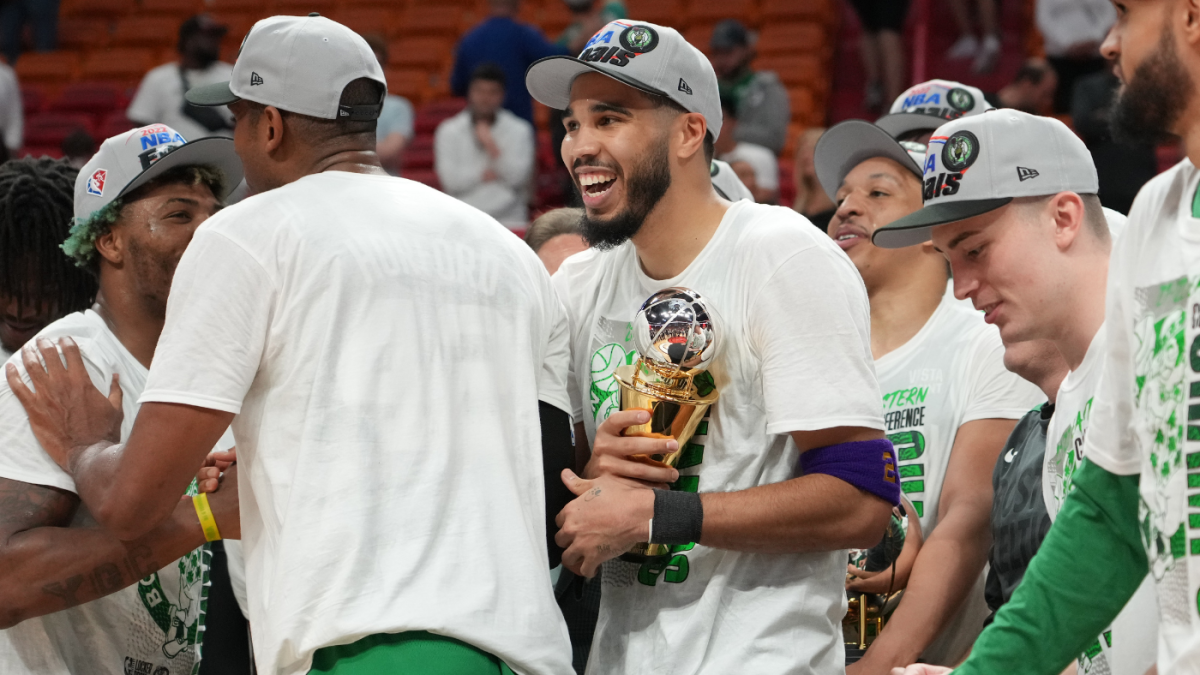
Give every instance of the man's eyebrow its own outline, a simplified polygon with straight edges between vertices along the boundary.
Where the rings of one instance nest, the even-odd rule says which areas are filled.
[[[901,181],[897,177],[890,173],[882,172],[878,173],[872,174],[867,178],[872,179],[887,179],[896,184],[901,184]]]
[[[613,112],[624,115],[631,116],[633,114],[631,109],[616,104],[601,102],[590,105],[588,111],[593,114],[597,114],[605,112]],[[567,107],[563,113],[564,118],[573,117],[574,113],[573,108]]]
[[[951,240],[947,245],[948,250],[952,250],[964,240],[979,233],[977,231],[968,231],[961,234]]]
[[[187,205],[198,206],[200,201],[194,199],[182,197],[173,197],[164,202],[164,206],[169,205],[174,202],[182,202]]]

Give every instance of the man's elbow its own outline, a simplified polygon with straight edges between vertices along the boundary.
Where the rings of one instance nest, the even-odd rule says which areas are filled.
[[[129,541],[140,538],[149,532],[157,523],[159,519],[147,517],[151,510],[134,503],[110,498],[101,503],[88,505],[90,512],[97,523],[114,536],[123,541]]]
[[[858,507],[855,511],[855,516],[849,527],[849,547],[866,549],[875,546],[882,540],[892,514],[892,507],[885,500],[871,494],[862,491]]]

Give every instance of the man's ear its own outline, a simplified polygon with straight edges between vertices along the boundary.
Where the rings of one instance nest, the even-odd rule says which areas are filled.
[[[124,239],[118,232],[114,231],[115,225],[109,227],[109,229],[95,239],[94,244],[97,254],[110,264],[119,267],[123,264],[123,259],[126,248]]]
[[[1047,207],[1049,216],[1054,219],[1055,233],[1055,241],[1061,251],[1070,247],[1081,234],[1085,226],[1085,208],[1082,200],[1077,193],[1067,191],[1059,193],[1051,198]]]
[[[265,144],[265,148],[268,154],[275,152],[282,146],[285,131],[282,112],[274,106],[266,106],[261,116],[261,125],[260,132],[263,136],[262,140]]]
[[[698,155],[704,161],[704,148],[707,131],[707,126],[702,114],[696,113],[687,113],[679,116],[680,122],[677,128],[677,133],[680,140],[680,144],[677,149],[677,157],[683,161]]]
[[[1194,49],[1200,48],[1200,0],[1182,0],[1174,10],[1167,10],[1182,13],[1183,22],[1180,27],[1185,42]],[[1181,14],[1175,14],[1177,18]],[[1169,26],[1166,30],[1172,30]]]

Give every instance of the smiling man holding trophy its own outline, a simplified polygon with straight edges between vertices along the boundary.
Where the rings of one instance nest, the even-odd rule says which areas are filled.
[[[706,58],[672,29],[634,21],[615,21],[596,33],[579,57],[550,57],[532,65],[525,81],[535,99],[566,114],[562,156],[585,202],[582,231],[593,248],[567,260],[553,279],[568,314],[572,350],[570,390],[583,478],[564,470],[564,482],[578,496],[557,518],[565,566],[590,578],[604,565],[602,601],[588,672],[619,673],[837,673],[845,667],[841,637],[846,549],[878,544],[899,494],[893,450],[883,436],[881,400],[871,358],[867,296],[858,272],[837,246],[793,210],[744,202],[729,203],[714,192],[708,173],[713,141],[720,131],[721,117],[716,77]]]

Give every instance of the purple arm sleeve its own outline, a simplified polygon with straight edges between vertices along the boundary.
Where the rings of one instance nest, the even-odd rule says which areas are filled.
[[[841,479],[859,489],[880,497],[894,506],[899,505],[901,492],[897,473],[894,449],[890,441],[885,438],[865,441],[857,441],[810,449],[800,455],[799,466],[802,475],[825,474]]]

